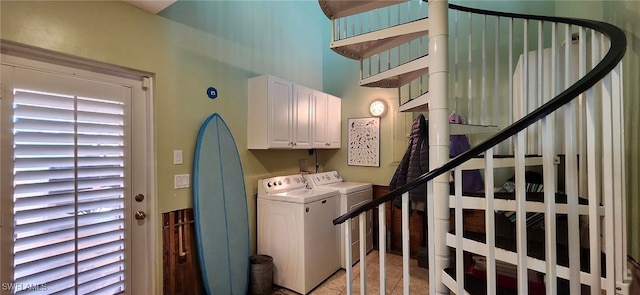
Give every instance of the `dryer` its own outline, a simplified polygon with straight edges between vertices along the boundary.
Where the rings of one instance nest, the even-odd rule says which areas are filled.
[[[337,190],[340,194],[339,201],[339,212],[338,216],[345,214],[350,210],[372,200],[373,196],[371,183],[350,182],[345,182],[339,174],[335,171],[329,171],[320,173],[304,175],[309,183],[310,187],[317,188],[328,188]],[[359,235],[359,216],[352,220],[351,226],[352,248],[352,265],[359,261],[360,256]],[[373,244],[373,240],[372,211],[366,213],[366,243],[365,248],[367,253],[372,250]],[[345,242],[344,223],[340,227],[340,264],[342,268],[346,268],[344,240]]]
[[[275,284],[302,294],[308,293],[340,268],[339,239],[339,228],[331,222],[337,217],[339,193],[336,189],[320,188],[310,188],[305,178],[299,174],[260,179],[258,183],[257,214],[257,253],[272,256],[274,265],[273,280]]]

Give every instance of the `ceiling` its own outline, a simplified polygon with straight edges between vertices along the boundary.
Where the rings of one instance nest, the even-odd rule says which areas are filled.
[[[156,14],[177,1],[178,0],[121,0],[123,1],[140,8],[149,12],[153,14]]]

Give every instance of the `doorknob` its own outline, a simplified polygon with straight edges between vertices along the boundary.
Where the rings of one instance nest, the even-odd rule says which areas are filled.
[[[143,201],[145,196],[142,194],[138,194],[134,197],[137,202],[141,202]]]
[[[147,216],[147,214],[143,211],[137,211],[135,214],[135,219],[140,220],[144,220]]]

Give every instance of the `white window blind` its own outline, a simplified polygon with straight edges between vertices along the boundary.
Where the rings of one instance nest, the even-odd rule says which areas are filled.
[[[14,89],[13,119],[14,151],[14,240],[13,257],[15,292],[42,290],[49,294],[116,294],[124,291],[125,241],[124,198],[125,185],[124,118],[124,103],[105,98],[93,98],[41,92],[27,89]]]

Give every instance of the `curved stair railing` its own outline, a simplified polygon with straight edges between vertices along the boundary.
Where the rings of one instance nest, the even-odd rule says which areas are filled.
[[[482,293],[496,294],[512,287],[519,293],[576,294],[587,292],[594,294],[628,294],[626,262],[626,234],[622,100],[621,60],[626,50],[626,37],[618,27],[602,22],[576,19],[495,12],[449,5],[449,19],[454,21],[455,32],[448,31],[454,48],[451,85],[456,102],[460,93],[468,93],[469,98],[495,96],[494,101],[476,100],[468,103],[467,113],[479,109],[493,109],[495,113],[510,112],[514,122],[455,158],[387,194],[334,219],[334,224],[351,228],[351,219],[377,209],[379,220],[380,290],[387,290],[385,269],[385,205],[396,198],[402,198],[403,284],[405,295],[410,290],[409,255],[409,192],[426,184],[426,214],[428,218],[428,249],[430,294],[472,294],[478,289],[471,284],[478,281],[483,282]],[[482,169],[486,190],[474,193],[462,191],[462,170]],[[504,166],[512,170],[515,187],[511,193],[496,192],[494,179]],[[470,232],[463,218],[470,210],[482,211],[485,217],[484,233]],[[434,194],[435,179],[453,172],[453,188],[449,195]],[[541,192],[534,192],[526,172],[533,169],[541,173],[543,182],[534,184]],[[499,221],[511,216],[511,235],[501,235]],[[462,39],[469,40],[466,64],[457,53]],[[360,263],[360,290],[367,289],[366,263]],[[352,270],[348,265],[346,277],[348,295],[353,289]],[[513,155],[505,161],[493,156],[503,148]],[[347,258],[350,262],[350,230],[346,230]],[[487,64],[486,51],[496,56],[492,67]],[[526,153],[534,151],[539,161],[527,161]],[[459,26],[470,27],[468,34],[459,34]],[[362,236],[366,217],[359,218]],[[489,40],[487,31],[496,28],[490,32],[498,37]],[[536,216],[544,221],[528,224]],[[468,71],[464,84],[458,79]],[[494,93],[487,92],[487,85],[493,85]],[[366,261],[362,248],[360,261]],[[483,56],[478,59],[473,58],[478,52]],[[449,212],[454,222],[449,225]],[[490,83],[488,76],[497,77]],[[483,74],[476,78],[475,70]],[[460,25],[463,18],[468,22]]]

